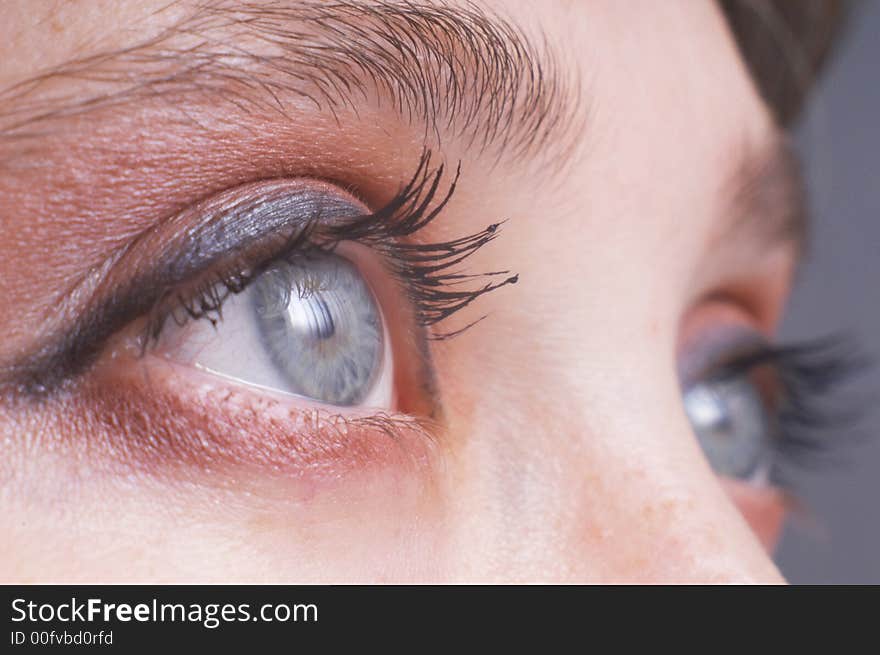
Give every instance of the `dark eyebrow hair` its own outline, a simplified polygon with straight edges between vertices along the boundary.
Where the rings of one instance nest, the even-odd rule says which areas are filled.
[[[583,131],[580,82],[572,66],[562,67],[545,38],[535,42],[509,21],[472,4],[452,6],[442,2],[399,0],[337,0],[330,2],[307,0],[300,2],[200,2],[193,11],[153,38],[120,50],[93,54],[65,63],[0,92],[0,136],[11,137],[40,133],[40,125],[110,106],[195,92],[210,94],[212,101],[228,102],[243,110],[256,109],[288,113],[290,96],[335,114],[342,108],[356,112],[359,106],[373,96],[380,102],[388,102],[404,120],[424,126],[426,135],[450,131],[481,151],[493,146],[508,156],[534,155],[552,142],[559,146],[552,154],[561,159],[574,148]],[[103,91],[87,96],[64,80],[100,82]],[[44,97],[46,88],[61,90]]]

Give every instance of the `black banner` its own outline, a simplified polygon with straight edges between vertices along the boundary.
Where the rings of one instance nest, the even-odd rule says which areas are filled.
[[[94,649],[133,652],[165,650],[222,648],[224,652],[281,644],[300,651],[303,645],[336,646],[356,645],[403,645],[413,638],[412,649],[420,649],[425,641],[436,647],[440,642],[465,646],[475,634],[506,641],[524,636],[552,640],[564,634],[582,639],[585,646],[600,636],[613,638],[618,645],[638,636],[679,640],[689,628],[747,628],[750,633],[768,625],[784,626],[787,614],[800,613],[794,624],[801,634],[810,624],[801,612],[808,604],[816,613],[820,606],[809,601],[798,590],[749,588],[525,587],[456,586],[421,587],[291,586],[0,586],[6,630],[0,642],[0,653],[39,649]],[[824,589],[821,594],[857,592],[862,610],[877,607],[878,589]],[[752,602],[759,594],[773,598],[774,610],[768,611],[769,604]]]

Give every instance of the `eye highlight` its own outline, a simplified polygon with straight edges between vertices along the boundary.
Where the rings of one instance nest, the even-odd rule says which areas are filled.
[[[381,309],[364,276],[352,261],[335,253],[315,251],[274,262],[244,290],[225,301],[221,321],[196,321],[165,327],[158,345],[165,356],[237,382],[304,397],[322,403],[343,406],[365,405],[391,409],[393,404],[393,360]]]
[[[772,430],[768,409],[754,385],[745,375],[707,380],[696,384],[684,392],[683,401],[685,410],[704,453],[718,474],[753,481],[764,478],[768,464],[768,437]]]
[[[385,345],[382,314],[366,282],[351,262],[332,253],[314,253],[297,260],[279,262],[263,274],[253,287],[253,311],[258,320],[263,343],[295,393],[338,405],[356,405],[364,400],[379,370]]]

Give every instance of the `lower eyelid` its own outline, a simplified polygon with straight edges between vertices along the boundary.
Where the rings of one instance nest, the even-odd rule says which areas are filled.
[[[264,474],[279,474],[311,485],[335,483],[353,475],[390,467],[419,468],[431,466],[437,441],[431,436],[425,422],[406,415],[352,408],[343,414],[338,409],[238,389],[212,380],[210,375],[196,371],[182,372],[181,367],[153,355],[131,361],[131,366],[107,365],[95,371],[90,389],[82,393],[89,399],[81,411],[93,414],[92,422],[100,432],[101,455],[123,467],[159,477],[209,473],[208,477],[220,484],[236,471],[257,470]],[[191,372],[202,378],[195,384]]]

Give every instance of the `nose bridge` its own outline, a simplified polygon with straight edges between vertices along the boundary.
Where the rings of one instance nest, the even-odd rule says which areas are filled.
[[[463,459],[468,462],[467,487],[460,490],[467,517],[458,524],[460,545],[468,554],[466,567],[477,577],[511,581],[614,582],[781,582],[778,572],[701,457],[683,418],[647,398],[641,411],[622,413],[611,395],[594,399],[590,407],[549,408],[537,417],[508,413],[501,430],[495,422],[476,425]]]

